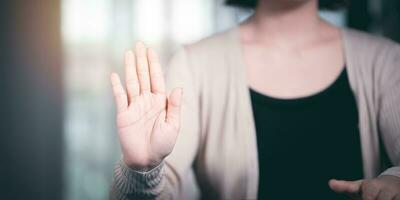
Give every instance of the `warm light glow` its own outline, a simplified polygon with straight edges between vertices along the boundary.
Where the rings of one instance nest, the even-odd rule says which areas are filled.
[[[69,0],[67,1],[63,1],[62,8],[63,15],[62,16],[62,31],[64,40],[72,42],[89,42],[105,40],[109,34],[111,21],[110,23],[111,15],[110,17],[111,1],[109,0]]]
[[[156,43],[160,41],[165,34],[165,28],[167,20],[166,18],[165,7],[164,3],[167,3],[163,0],[138,0],[136,4],[133,5],[136,12],[135,15],[136,16],[134,21],[135,23],[133,26],[139,39],[142,40],[148,41],[152,43]]]
[[[176,42],[181,43],[188,43],[206,36],[211,33],[214,23],[213,17],[212,8],[214,2],[209,0],[204,0],[200,1],[196,0],[172,0],[172,4],[173,12],[171,13],[172,17],[171,22],[172,33],[172,37]]]

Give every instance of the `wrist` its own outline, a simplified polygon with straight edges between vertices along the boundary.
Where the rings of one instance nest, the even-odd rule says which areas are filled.
[[[132,162],[127,159],[124,156],[122,160],[125,166],[130,169],[139,172],[148,172],[152,170],[158,166],[162,163],[162,160],[158,161],[153,160],[155,161],[141,162]]]

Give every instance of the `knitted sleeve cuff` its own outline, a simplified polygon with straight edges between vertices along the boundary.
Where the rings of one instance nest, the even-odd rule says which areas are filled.
[[[158,196],[161,192],[163,188],[164,184],[163,178],[164,174],[164,161],[157,166],[149,171],[143,172],[134,170],[130,168],[126,165],[122,159],[117,163],[115,168],[114,185],[115,189],[117,189],[120,194],[124,196],[139,197],[144,199]]]
[[[382,173],[381,172],[380,176],[385,175],[390,175],[395,176],[400,178],[400,166],[397,166],[389,168]]]

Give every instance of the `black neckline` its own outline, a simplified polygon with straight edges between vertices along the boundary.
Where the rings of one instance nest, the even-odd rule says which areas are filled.
[[[250,93],[252,100],[253,100],[261,104],[268,104],[273,103],[271,104],[286,105],[302,105],[306,103],[311,103],[321,99],[322,98],[324,98],[343,83],[343,82],[347,82],[347,71],[345,66],[337,78],[329,85],[325,88],[317,92],[307,96],[287,99],[275,97],[270,96],[257,91],[249,86]]]

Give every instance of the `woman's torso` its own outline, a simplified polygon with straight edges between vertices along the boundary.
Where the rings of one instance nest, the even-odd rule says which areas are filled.
[[[177,69],[187,70],[192,79],[171,75],[170,80],[185,80],[185,84],[195,87],[193,92],[186,92],[186,97],[195,101],[190,104],[197,107],[199,114],[195,121],[187,119],[182,128],[182,132],[178,139],[176,151],[171,154],[168,160],[172,166],[180,166],[175,171],[181,175],[183,184],[181,189],[188,198],[196,196],[193,192],[195,185],[204,199],[255,199],[258,191],[259,175],[257,141],[250,96],[246,74],[246,65],[243,61],[240,42],[240,36],[237,28],[226,32],[218,34],[192,45],[186,46],[183,50],[179,60],[182,62]],[[390,67],[394,64],[379,61],[374,55],[382,49],[390,48],[393,44],[352,30],[342,30],[347,68],[350,85],[356,99],[358,107],[360,132],[363,160],[364,176],[367,178],[375,176],[379,173],[379,152],[376,147],[378,143],[377,136],[376,117],[377,113],[372,104],[374,96],[371,84],[375,82],[370,72],[374,66]],[[182,164],[190,161],[183,158],[180,150],[191,147],[184,145],[193,140],[196,153],[190,156],[193,170]],[[188,117],[193,116],[193,109],[183,109],[183,113]],[[176,81],[169,87],[178,87],[181,81]],[[193,126],[198,127],[199,132],[193,132]],[[195,184],[193,178],[194,174],[196,178]],[[296,170],[296,166],[293,166],[292,170]],[[184,126],[190,123],[190,127]],[[336,78],[333,74],[332,80]]]

